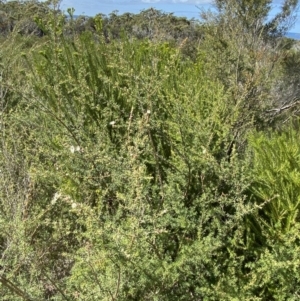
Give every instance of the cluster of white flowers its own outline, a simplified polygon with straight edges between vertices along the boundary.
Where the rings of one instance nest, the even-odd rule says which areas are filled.
[[[70,145],[70,149],[71,153],[80,152],[80,148],[81,147],[77,146],[76,147],[72,145],[71,147]]]
[[[66,195],[64,195],[60,192],[56,192],[53,197],[51,201],[51,205],[55,205],[57,201],[58,200],[60,199],[70,204],[72,209],[78,208],[77,207],[77,203],[73,200],[72,200],[70,196]]]

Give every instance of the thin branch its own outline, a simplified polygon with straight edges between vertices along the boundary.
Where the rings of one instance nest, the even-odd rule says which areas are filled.
[[[5,277],[4,276],[0,276],[0,282],[3,286],[7,287],[10,291],[16,294],[22,298],[23,300],[28,301],[33,301],[33,299],[29,297],[27,293],[19,288],[15,284]]]
[[[297,101],[287,105],[285,105],[279,108],[272,109],[265,111],[268,113],[272,113],[273,111],[273,116],[277,114],[279,114],[284,111],[288,110],[298,105],[299,103],[300,105],[300,101],[299,100]]]
[[[118,265],[119,270],[118,268],[118,275],[117,286],[114,298],[114,300],[118,300],[117,299],[119,292],[121,280],[121,275],[120,268]]]
[[[51,282],[51,283],[63,297],[64,299],[68,301],[70,300],[64,293],[56,284],[47,274],[45,270],[42,270],[42,274],[46,277],[47,280]]]

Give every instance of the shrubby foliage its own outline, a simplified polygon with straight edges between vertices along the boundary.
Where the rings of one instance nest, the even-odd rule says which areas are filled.
[[[34,19],[45,36],[38,38],[33,34],[14,30],[6,36],[1,52],[1,142],[0,165],[0,294],[1,300],[253,300],[298,300],[300,283],[299,264],[299,161],[298,120],[295,113],[297,99],[290,99],[287,107],[277,100],[279,93],[284,93],[284,83],[290,88],[287,60],[293,52],[283,39],[275,43],[270,35],[247,31],[244,22],[230,15],[228,10],[221,5],[218,15],[204,15],[206,21],[200,26],[204,39],[191,44],[190,53],[183,51],[185,37],[174,27],[186,25],[188,21],[151,10],[140,13],[159,15],[165,28],[155,35],[135,36],[144,26],[131,20],[140,17],[129,15],[119,16],[114,13],[108,18],[99,15],[92,20],[74,19],[72,9],[68,19],[60,13],[55,3],[45,5],[50,12]],[[122,17],[129,20],[121,35],[116,29]]]

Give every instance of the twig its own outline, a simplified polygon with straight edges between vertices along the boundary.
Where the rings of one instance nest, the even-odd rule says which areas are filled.
[[[0,276],[0,283],[2,283],[2,285],[6,287],[12,292],[16,294],[22,298],[23,300],[28,301],[32,301],[34,300],[30,298],[26,292],[22,290],[18,287],[12,282],[10,280],[3,276]]]
[[[47,274],[45,270],[43,268],[42,273],[46,278],[47,280],[51,282],[51,283],[63,297],[64,299],[68,301],[70,300],[64,293],[55,283]]]
[[[300,101],[295,101],[297,102],[294,102],[290,104],[283,106],[279,108],[271,109],[266,111],[267,113],[271,113],[274,112],[273,115],[278,114],[279,114],[284,111],[294,107],[299,104],[300,104]]]

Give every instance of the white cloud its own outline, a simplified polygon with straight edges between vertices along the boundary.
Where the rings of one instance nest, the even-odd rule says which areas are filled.
[[[162,2],[169,3],[177,3],[194,4],[209,4],[213,3],[213,0],[162,0]]]
[[[176,3],[181,4],[179,3],[199,5],[200,4],[208,4],[213,3],[213,0],[117,0],[114,2],[125,4],[125,3],[129,4],[133,3],[137,4],[138,3]]]
[[[157,3],[161,1],[159,0],[142,0],[142,2],[147,3]]]
[[[173,3],[180,3],[191,4],[195,4],[199,5],[200,4],[210,4],[214,2],[211,0],[172,0]],[[172,1],[166,0],[163,2],[170,2]]]
[[[129,4],[148,3],[148,4],[155,3],[179,3],[199,5],[200,4],[208,4],[213,2],[213,0],[101,0],[100,2],[97,0],[87,0],[83,2],[79,0],[62,0],[62,6],[67,7],[76,7],[80,5],[81,7],[94,6],[99,6],[102,4]]]

